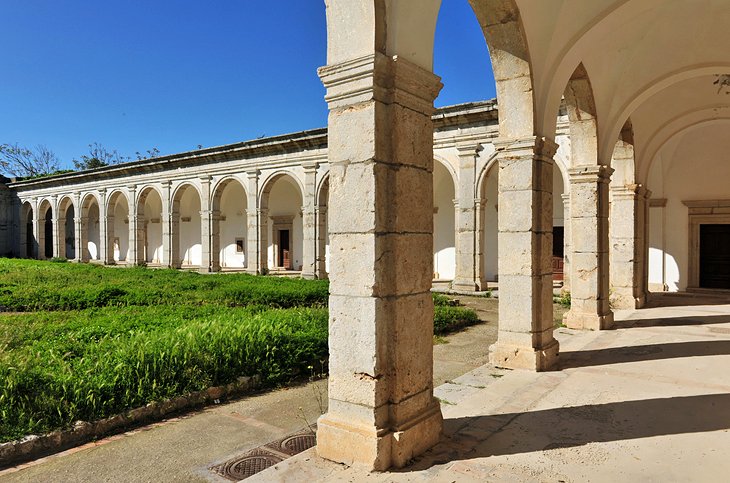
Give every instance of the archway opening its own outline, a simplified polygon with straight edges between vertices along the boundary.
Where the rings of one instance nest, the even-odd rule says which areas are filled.
[[[231,269],[242,269],[247,267],[248,260],[246,256],[247,252],[248,218],[247,211],[248,205],[247,194],[241,182],[234,179],[229,179],[222,182],[217,188],[213,198],[213,219],[212,236],[213,242],[212,253],[213,259],[212,264],[214,268]]]
[[[142,236],[138,239],[138,244],[141,250],[137,255],[147,264],[153,266],[163,264],[163,231],[162,208],[162,199],[158,191],[150,186],[142,191],[139,197],[138,208],[138,222],[142,228],[140,232]]]
[[[317,270],[317,278],[323,279],[328,278],[329,268],[329,236],[327,220],[327,211],[329,203],[329,173],[322,182],[317,199],[317,218],[316,222],[317,226],[317,258],[316,262]]]
[[[34,215],[32,205],[28,202],[23,203],[23,204],[20,228],[21,251],[19,256],[31,259],[35,257],[36,243],[33,227],[33,217]]]
[[[92,260],[97,261],[101,259],[101,248],[100,215],[99,204],[97,200],[93,195],[89,194],[83,199],[81,210],[81,261],[88,261]]]
[[[455,225],[455,181],[451,172],[443,163],[437,160],[434,164],[433,179],[433,193],[434,198],[433,205],[434,230],[433,237],[434,281],[449,281],[454,279],[456,270]]]
[[[129,252],[129,204],[126,196],[122,192],[116,191],[110,198],[107,210],[107,234],[108,238],[107,247],[107,255],[109,263],[119,263],[127,261]]]
[[[202,261],[202,238],[201,201],[199,193],[192,185],[187,184],[178,188],[173,199],[172,213],[173,221],[173,250],[172,265],[178,268],[200,268]]]
[[[262,224],[262,230],[266,230],[266,236],[260,237],[265,243],[264,249],[267,255],[267,265],[270,270],[300,271],[302,267],[303,246],[302,203],[303,198],[301,188],[295,179],[290,174],[279,174],[268,181],[262,193],[261,204],[267,217],[266,225]]]
[[[60,241],[60,247],[61,253],[58,255],[68,259],[76,259],[76,244],[75,221],[75,211],[73,203],[70,198],[66,197],[59,202],[58,210],[60,215],[57,229],[58,231],[57,235]]]

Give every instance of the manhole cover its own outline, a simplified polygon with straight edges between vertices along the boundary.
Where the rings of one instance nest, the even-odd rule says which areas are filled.
[[[223,477],[232,481],[238,481],[249,477],[263,470],[316,445],[316,436],[311,430],[307,429],[249,451],[221,464],[210,467],[210,470]]]

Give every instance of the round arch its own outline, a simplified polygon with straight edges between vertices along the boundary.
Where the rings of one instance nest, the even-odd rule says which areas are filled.
[[[37,241],[35,237],[33,224],[34,222],[34,213],[32,204],[27,200],[22,202],[21,207],[20,230],[20,256],[24,258],[35,258],[37,251]]]
[[[40,225],[38,229],[38,250],[37,254],[39,259],[49,259],[53,257],[53,207],[51,202],[48,198],[44,198],[38,205],[38,219]]]
[[[258,195],[259,205],[262,209],[267,209],[268,195],[270,193],[271,189],[276,182],[284,177],[290,178],[298,188],[300,193],[303,195],[304,191],[304,185],[298,176],[292,170],[277,170],[266,177],[261,184],[261,188]]]
[[[80,206],[81,231],[80,235],[81,243],[79,248],[81,251],[80,255],[82,261],[101,260],[101,243],[103,234],[101,233],[100,212],[101,203],[98,196],[94,192],[89,192],[82,196]]]
[[[60,251],[59,256],[69,259],[76,259],[76,225],[75,220],[78,215],[78,208],[70,196],[64,195],[58,202],[58,217],[57,236],[59,240],[59,245]]]
[[[211,266],[214,271],[224,269],[244,269],[248,266],[247,252],[249,223],[248,216],[248,194],[244,182],[235,176],[226,176],[218,181],[212,189],[212,207],[213,213],[211,235]]]
[[[171,266],[178,268],[187,267],[193,267],[200,268],[202,263],[202,218],[200,212],[202,205],[202,195],[199,188],[191,182],[183,182],[175,188],[171,200],[172,237],[171,244]]]
[[[129,213],[129,201],[128,194],[124,191],[120,189],[115,189],[109,195],[107,199],[106,216],[106,234],[102,234],[107,239],[107,258],[106,263],[126,263],[129,255],[130,226]]]
[[[154,185],[146,185],[139,190],[136,201],[137,224],[138,228],[137,239],[137,257],[147,265],[156,266],[164,264],[163,247],[163,202],[162,192]]]
[[[433,279],[439,281],[447,281],[454,280],[456,273],[456,210],[455,201],[457,197],[458,181],[450,164],[442,157],[434,156],[433,181],[433,264],[434,268]]]
[[[266,266],[272,270],[301,270],[303,258],[303,228],[302,209],[304,197],[304,191],[302,183],[294,173],[286,170],[279,170],[268,176],[262,185],[259,200],[259,205],[263,214],[260,220],[260,252],[265,255]]]

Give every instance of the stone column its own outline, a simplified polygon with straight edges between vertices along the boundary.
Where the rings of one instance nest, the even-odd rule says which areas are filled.
[[[12,253],[15,258],[25,258],[27,251],[22,251],[27,239],[27,235],[25,231],[27,229],[26,224],[27,220],[23,218],[23,212],[21,200],[17,196],[12,199],[13,240],[12,247]]]
[[[579,166],[569,169],[570,178],[571,252],[571,310],[566,314],[565,322],[568,327],[578,329],[600,330],[610,328],[613,324],[613,314],[609,306],[608,203],[608,186],[612,168],[601,165]]]
[[[553,336],[552,287],[552,182],[553,156],[557,148],[553,141],[542,138],[526,138],[500,141],[495,144],[499,152],[498,237],[499,255],[498,262],[500,307],[497,342],[490,347],[490,362],[499,367],[527,369],[541,371],[555,368],[558,358],[558,343]]]
[[[139,265],[145,251],[140,251],[140,244],[144,242],[144,215],[138,213],[138,208],[136,200],[137,189],[135,185],[128,186],[128,249],[127,264],[134,266]]]
[[[162,229],[162,265],[169,267],[173,267],[172,247],[172,220],[171,183],[168,179],[162,182],[162,211],[161,215]]]
[[[52,224],[52,255],[54,258],[58,258],[62,256],[62,244],[65,237],[60,236],[59,231],[63,225],[65,225],[65,217],[59,216],[58,207],[58,201],[57,196],[51,196]],[[65,226],[64,230],[65,233]]]
[[[246,262],[246,271],[251,274],[261,274],[259,250],[260,248],[259,242],[258,197],[258,182],[260,170],[247,171],[247,221]]]
[[[613,309],[635,309],[644,304],[643,296],[640,292],[641,274],[642,268],[639,263],[640,253],[643,249],[643,241],[640,231],[644,228],[640,224],[643,220],[643,207],[641,201],[643,188],[635,183],[630,185],[611,186],[610,235],[610,275],[611,301]]]
[[[321,279],[328,279],[327,266],[327,252],[328,237],[327,230],[327,206],[318,206],[315,211],[317,232],[317,247],[316,270],[316,278]]]
[[[211,245],[210,249],[211,257],[210,264],[212,272],[217,272],[221,270],[220,257],[220,232],[221,210],[211,210],[211,222],[210,220],[211,231],[210,235]]]
[[[318,422],[317,449],[322,457],[346,463],[360,463],[377,470],[401,466],[439,441],[442,423],[439,401],[433,396],[433,305],[430,291],[433,271],[433,182],[433,101],[441,87],[438,77],[402,59],[377,53],[319,70],[327,91],[329,110],[330,211],[329,220],[331,252],[329,345],[330,349],[329,410]]]
[[[638,221],[639,233],[639,244],[640,248],[637,255],[640,274],[638,292],[639,302],[636,308],[642,308],[648,301],[649,294],[648,289],[648,273],[649,235],[649,203],[651,196],[651,191],[645,188],[639,189],[639,217]]]
[[[570,187],[566,187],[568,192],[561,195],[563,201],[564,237],[564,257],[562,293],[570,293],[571,289],[570,281],[571,267],[571,252],[572,248],[571,237],[572,229],[571,231],[570,202]]]
[[[478,211],[476,201],[476,160],[481,144],[458,144],[457,148],[459,155],[459,173],[457,182],[455,206],[456,216],[455,224],[456,230],[456,265],[455,276],[452,286],[455,290],[466,291],[474,291],[481,289],[481,279],[480,275],[482,262],[479,255],[481,251],[478,246],[477,225]]]
[[[109,224],[107,209],[107,192],[105,188],[99,192],[100,197],[99,204],[99,237],[100,241],[99,254],[99,260],[105,264],[113,263],[113,247],[110,243],[110,236],[108,228]]]
[[[81,197],[80,193],[74,193],[74,200],[75,207],[74,212],[74,234],[75,254],[74,261],[79,262],[83,262],[83,253],[85,249],[83,245],[82,236],[83,225],[82,220],[82,216]]]
[[[33,198],[31,203],[33,212],[32,226],[33,232],[33,246],[31,247],[31,251],[33,258],[38,259],[44,258],[41,253],[40,242],[40,215],[38,210],[39,206],[38,200],[37,198]]]
[[[263,209],[259,208],[257,211],[257,227],[258,245],[257,256],[258,254],[257,262],[259,269],[259,273],[264,274],[268,273],[269,268],[268,265],[268,209]]]
[[[302,277],[308,279],[312,279],[316,278],[317,241],[316,230],[316,181],[317,163],[312,163],[303,165],[305,177],[303,198],[304,202],[302,208],[303,246],[302,271]]]
[[[201,177],[201,209],[200,213],[201,219],[201,261],[200,272],[210,272],[212,268],[212,257],[211,253],[212,247],[212,221],[213,213],[211,209],[211,176]]]

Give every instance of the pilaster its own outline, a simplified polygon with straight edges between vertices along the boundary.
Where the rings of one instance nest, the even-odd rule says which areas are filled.
[[[62,255],[61,245],[63,241],[63,237],[61,237],[59,231],[61,229],[62,221],[66,219],[59,216],[58,207],[58,198],[55,194],[51,196],[52,224],[52,256],[59,259]]]
[[[315,213],[317,226],[317,248],[316,269],[316,278],[321,279],[328,279],[327,266],[327,249],[328,243],[327,210],[327,206],[321,206],[316,207]]]
[[[480,273],[482,264],[481,251],[477,245],[477,220],[478,212],[476,204],[476,160],[481,144],[457,144],[459,156],[459,173],[457,183],[455,206],[455,223],[456,231],[455,235],[456,249],[456,272],[452,287],[457,290],[464,291],[474,291],[480,289],[481,281]]]
[[[109,225],[107,199],[107,189],[102,189],[99,193],[100,198],[99,203],[99,226],[100,231],[99,235],[100,241],[99,259],[105,264],[113,263],[113,249],[110,243]]]
[[[167,180],[162,182],[162,211],[161,215],[162,229],[162,258],[161,262],[164,266],[173,267],[173,260],[172,246],[173,236],[172,213],[171,186],[171,181]]]
[[[247,210],[247,214],[246,271],[251,274],[261,274],[261,269],[259,251],[260,250],[259,237],[259,219],[258,186],[260,171],[257,170],[247,171]]]
[[[563,280],[562,293],[568,293],[571,291],[571,272],[572,244],[571,240],[572,232],[572,226],[570,212],[570,187],[567,187],[567,192],[561,195],[563,201],[564,223],[564,247],[563,270]]]
[[[570,180],[571,252],[571,308],[565,317],[565,323],[569,328],[596,330],[609,329],[613,324],[613,315],[609,303],[609,272],[608,191],[610,176],[614,170],[601,164],[592,166],[580,166],[569,169]]]
[[[330,212],[328,221],[331,248],[329,345],[330,349],[329,410],[318,422],[317,449],[320,456],[347,464],[360,463],[378,471],[401,466],[439,441],[442,423],[439,401],[433,397],[433,353],[432,349],[433,307],[431,295],[433,228],[432,206],[433,134],[433,101],[441,87],[438,77],[400,58],[375,54],[319,69],[326,88],[329,107]]]
[[[74,261],[79,262],[83,262],[83,253],[85,249],[82,240],[83,226],[82,219],[81,194],[78,192],[74,194],[74,243],[75,247],[74,254]]]
[[[33,212],[32,224],[33,238],[33,245],[31,249],[31,253],[33,254],[33,258],[38,259],[42,259],[44,258],[41,252],[40,242],[41,238],[40,234],[41,228],[38,198],[33,198],[31,203]]]
[[[528,137],[514,140],[500,140],[494,144],[498,151],[499,174],[498,215],[498,234],[499,256],[498,260],[500,308],[497,342],[490,347],[490,362],[496,366],[516,369],[549,370],[557,365],[559,344],[553,335],[552,288],[552,182],[553,158],[557,146],[553,141],[543,138]]]
[[[200,272],[210,272],[212,268],[212,259],[211,252],[213,244],[212,241],[212,222],[213,212],[211,208],[211,184],[212,178],[208,176],[201,177],[201,209],[200,213],[201,219],[201,261]]]
[[[128,253],[127,264],[135,266],[140,264],[144,255],[144,249],[140,250],[140,245],[144,243],[144,214],[138,213],[137,198],[137,188],[135,184],[128,186],[128,234],[129,238],[128,243]]]
[[[315,209],[316,205],[316,178],[318,163],[308,163],[303,166],[304,170],[304,187],[302,213],[303,243],[302,277],[308,279],[312,279],[316,278],[317,241],[316,230],[317,225]]]

